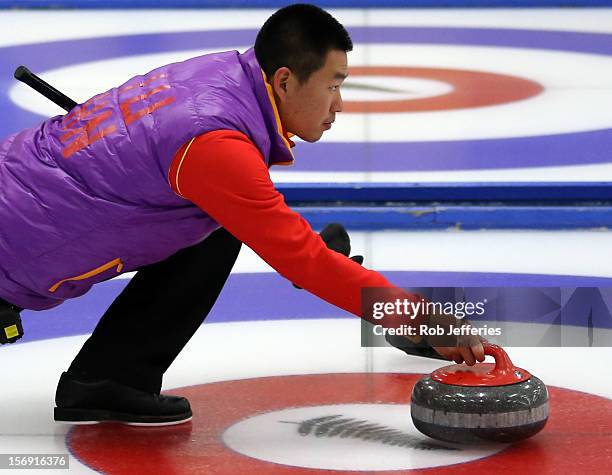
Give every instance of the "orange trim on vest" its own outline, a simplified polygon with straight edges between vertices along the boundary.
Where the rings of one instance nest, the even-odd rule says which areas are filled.
[[[103,265],[84,274],[74,277],[64,279],[58,282],[48,289],[53,293],[64,283],[70,281],[74,281],[83,280],[92,277],[112,268],[116,266],[117,268],[117,273],[121,272],[123,268],[123,264],[120,258],[117,258]]]
[[[192,144],[197,137],[193,137],[188,143],[181,157],[177,167],[176,172],[174,172],[174,184],[176,188],[176,193],[182,198],[186,198],[182,194],[180,190],[179,183],[179,175],[183,162],[186,157],[189,150]],[[172,185],[170,174],[172,173],[172,166],[169,170],[168,182]]]
[[[293,153],[291,149],[295,144],[291,141],[289,139],[283,127],[275,100],[273,91],[272,86],[268,83],[265,72],[261,70],[264,82],[268,95],[268,97],[271,103],[276,121],[277,127],[277,133],[280,135],[288,149],[290,154],[294,158]],[[289,164],[293,162],[280,162],[278,163]]]

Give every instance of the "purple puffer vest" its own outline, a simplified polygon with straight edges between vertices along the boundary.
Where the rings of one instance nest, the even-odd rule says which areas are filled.
[[[164,259],[180,249],[200,242],[220,225],[196,206],[173,192],[168,182],[168,171],[176,151],[191,138],[212,130],[229,129],[245,133],[259,149],[268,166],[293,161],[288,141],[282,134],[274,101],[252,48],[241,55],[235,51],[212,54],[161,67],[143,76],[134,77],[122,86],[96,96],[64,116],[53,117],[34,128],[12,135],[0,143],[0,297],[20,307],[38,310],[50,308],[88,291],[93,284]]]

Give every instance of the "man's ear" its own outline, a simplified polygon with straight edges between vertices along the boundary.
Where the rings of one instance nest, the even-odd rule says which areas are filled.
[[[274,74],[272,78],[271,85],[276,95],[282,100],[286,98],[288,87],[288,83],[291,79],[292,73],[290,69],[286,67],[280,67]]]

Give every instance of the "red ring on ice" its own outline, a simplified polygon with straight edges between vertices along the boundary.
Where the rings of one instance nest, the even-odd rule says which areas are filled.
[[[321,475],[322,470],[276,464],[256,459],[237,453],[223,444],[222,436],[226,429],[240,421],[258,414],[296,407],[338,404],[373,403],[406,405],[406,423],[410,425],[409,404],[412,387],[423,375],[414,374],[366,373],[345,373],[284,376],[225,381],[177,389],[170,392],[189,398],[194,414],[193,422],[171,427],[146,428],[107,424],[88,426],[77,426],[69,432],[67,443],[73,455],[86,465],[102,473],[132,475],[136,473],[171,473],[176,475],[202,473],[209,475],[250,474],[283,475]],[[610,453],[609,425],[612,418],[612,400],[581,392],[549,386],[551,410],[547,425],[539,434],[487,457],[453,465],[411,470],[410,473],[461,475],[498,472],[502,466],[504,473],[568,473],[569,467],[579,467],[581,473],[602,473],[602,457]],[[362,472],[331,469],[335,475],[357,475]],[[380,475],[398,475],[398,470],[375,472]]]
[[[499,105],[528,99],[542,93],[544,88],[541,84],[524,78],[488,72],[435,68],[389,67],[350,67],[349,72],[351,77],[368,76],[382,76],[414,78],[435,80],[450,84],[454,89],[449,93],[431,97],[402,100],[374,101],[345,101],[343,112],[360,113],[426,112],[431,111],[443,111]]]

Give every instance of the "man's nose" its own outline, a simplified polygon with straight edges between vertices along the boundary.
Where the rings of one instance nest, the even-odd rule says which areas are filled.
[[[338,91],[334,100],[332,104],[332,112],[337,113],[337,112],[341,112],[343,108],[343,102],[342,97],[340,92]]]

